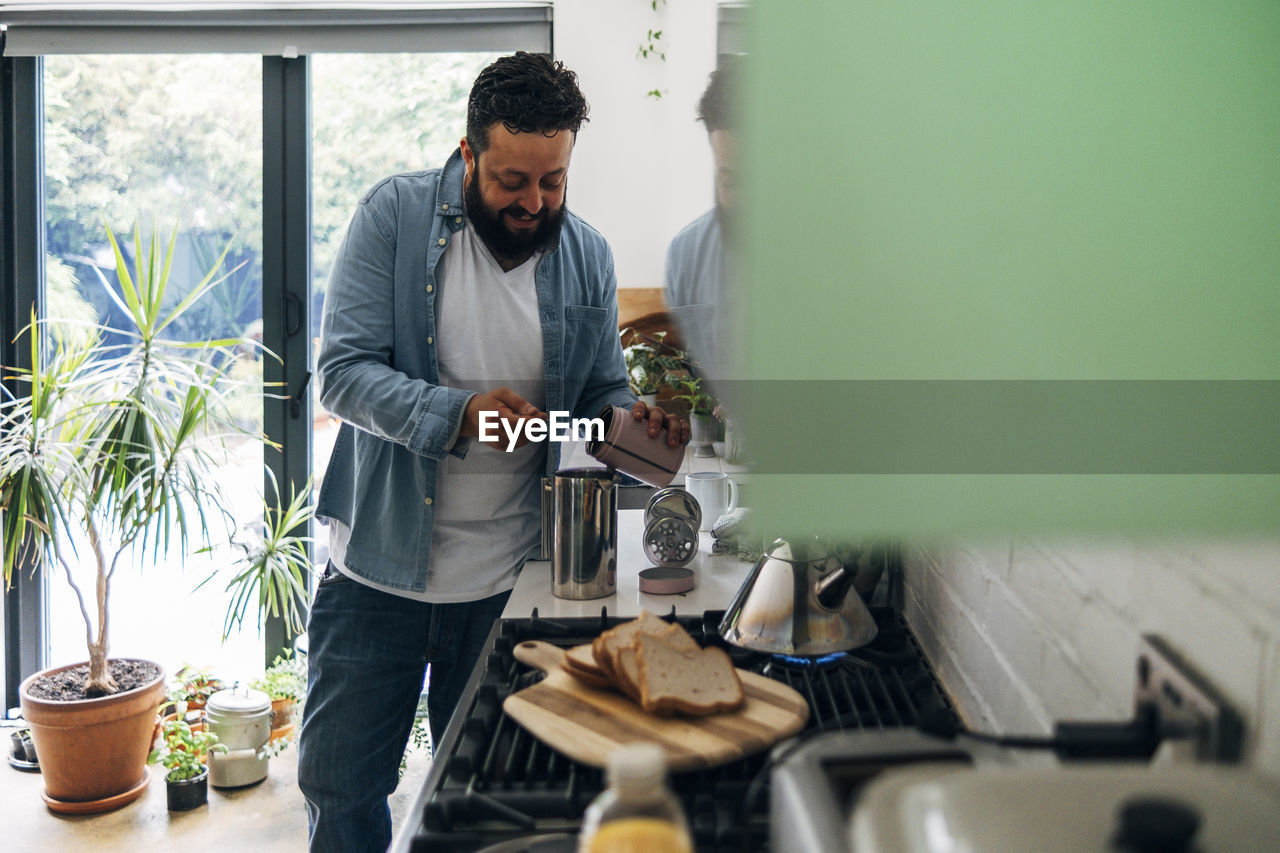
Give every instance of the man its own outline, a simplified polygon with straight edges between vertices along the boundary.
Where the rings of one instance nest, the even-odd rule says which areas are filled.
[[[688,351],[700,365],[702,374],[712,381],[727,378],[735,355],[730,348],[734,306],[728,283],[734,280],[734,255],[732,244],[732,218],[736,201],[737,165],[736,132],[733,125],[733,101],[740,72],[737,58],[729,58],[712,73],[698,105],[698,118],[706,127],[713,158],[715,203],[713,208],[680,231],[669,245],[666,262],[665,300]]]
[[[553,411],[593,417],[606,404],[628,405],[654,436],[667,425],[671,444],[688,441],[688,425],[656,408],[647,408],[629,392],[617,331],[616,283],[611,252],[603,238],[565,207],[570,155],[588,108],[571,71],[543,56],[520,53],[500,59],[480,73],[469,96],[466,137],[442,169],[388,177],[361,200],[330,274],[318,371],[322,403],[343,420],[316,509],[330,524],[330,563],[319,583],[309,622],[309,687],[300,740],[299,783],[307,801],[312,851],[384,850],[391,838],[386,797],[391,793],[429,664],[428,714],[433,743],[437,746],[493,623],[499,617],[521,566],[539,545],[538,476],[554,468],[557,452],[524,436],[506,453],[507,428]],[[477,444],[484,416],[502,421],[501,444]]]

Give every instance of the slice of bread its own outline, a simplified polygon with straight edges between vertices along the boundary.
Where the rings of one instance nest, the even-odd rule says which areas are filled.
[[[571,666],[564,664],[561,668],[570,675],[569,676],[587,686],[596,688],[607,689],[613,689],[617,686],[609,678],[599,675],[594,675],[583,671]]]
[[[615,685],[625,694],[638,703],[641,701],[638,666],[635,646],[631,645],[618,650],[616,675],[614,681]]]
[[[679,712],[695,715],[706,715],[733,710],[741,706],[745,699],[741,682],[732,661],[724,650],[719,648],[693,649],[682,648],[670,642],[667,637],[641,633],[635,637],[634,646],[641,706],[647,711],[661,715]]]
[[[639,618],[618,625],[595,638],[592,644],[593,656],[597,665],[608,678],[616,679],[616,668],[615,664],[618,650],[631,644],[637,633],[664,633],[678,627],[666,622],[649,611],[642,609]]]
[[[666,630],[642,631],[634,635],[630,644],[616,649],[614,655],[614,681],[621,690],[636,701],[641,702],[640,674],[636,654],[636,641],[641,635],[660,638],[674,647],[685,651],[694,652],[700,648],[695,640],[677,623],[667,625]]]
[[[583,644],[566,649],[566,665],[587,674],[605,677],[604,673],[596,662],[593,653],[591,644]]]
[[[572,676],[583,683],[593,687],[606,688],[616,687],[613,681],[603,673],[595,663],[592,653],[590,644],[583,644],[566,650],[562,664],[562,668]]]

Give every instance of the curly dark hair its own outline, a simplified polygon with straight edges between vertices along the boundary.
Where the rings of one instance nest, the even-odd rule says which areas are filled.
[[[721,59],[720,65],[710,74],[708,84],[698,103],[697,110],[697,119],[703,122],[708,132],[727,129],[732,130],[736,127],[735,109],[737,93],[740,85],[741,63],[737,56],[727,56]]]
[[[577,84],[577,74],[545,55],[521,51],[512,55],[499,58],[480,73],[472,87],[468,101],[466,131],[468,144],[478,155],[489,147],[488,130],[496,122],[501,122],[511,132],[540,132],[550,137],[563,130],[569,130],[576,134],[588,117],[589,106]]]

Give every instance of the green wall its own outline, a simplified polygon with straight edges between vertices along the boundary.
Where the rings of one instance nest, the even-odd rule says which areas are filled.
[[[1280,530],[1280,288],[1280,3],[1077,0],[1070,2],[834,2],[755,0],[746,109],[745,366],[750,382],[741,404],[761,486],[751,492],[767,527],[879,533]],[[967,425],[986,446],[970,457],[962,444],[922,468],[876,462],[879,452],[898,459]],[[1069,387],[1082,395],[1074,418],[1046,417],[1035,401],[1053,397],[1051,385],[972,380],[1110,380]],[[1113,451],[1132,447],[1171,462],[1126,470]],[[991,462],[1003,441],[1034,452],[1009,466]],[[953,380],[870,386],[864,380]],[[1167,380],[1272,380],[1181,384]],[[1215,451],[1229,444],[1235,456],[1223,463]]]

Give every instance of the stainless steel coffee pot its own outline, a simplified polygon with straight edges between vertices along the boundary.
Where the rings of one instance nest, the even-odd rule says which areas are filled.
[[[814,656],[856,648],[872,641],[877,633],[876,624],[854,586],[854,572],[844,566],[826,541],[816,536],[789,540],[776,539],[757,562],[733,600],[720,625],[721,636],[730,644],[759,651],[800,656]]]
[[[616,486],[620,478],[615,471],[599,468],[579,468],[558,471],[550,481],[552,529],[550,556],[552,564],[552,593],[557,598],[586,600],[612,596],[616,592],[617,536]]]

